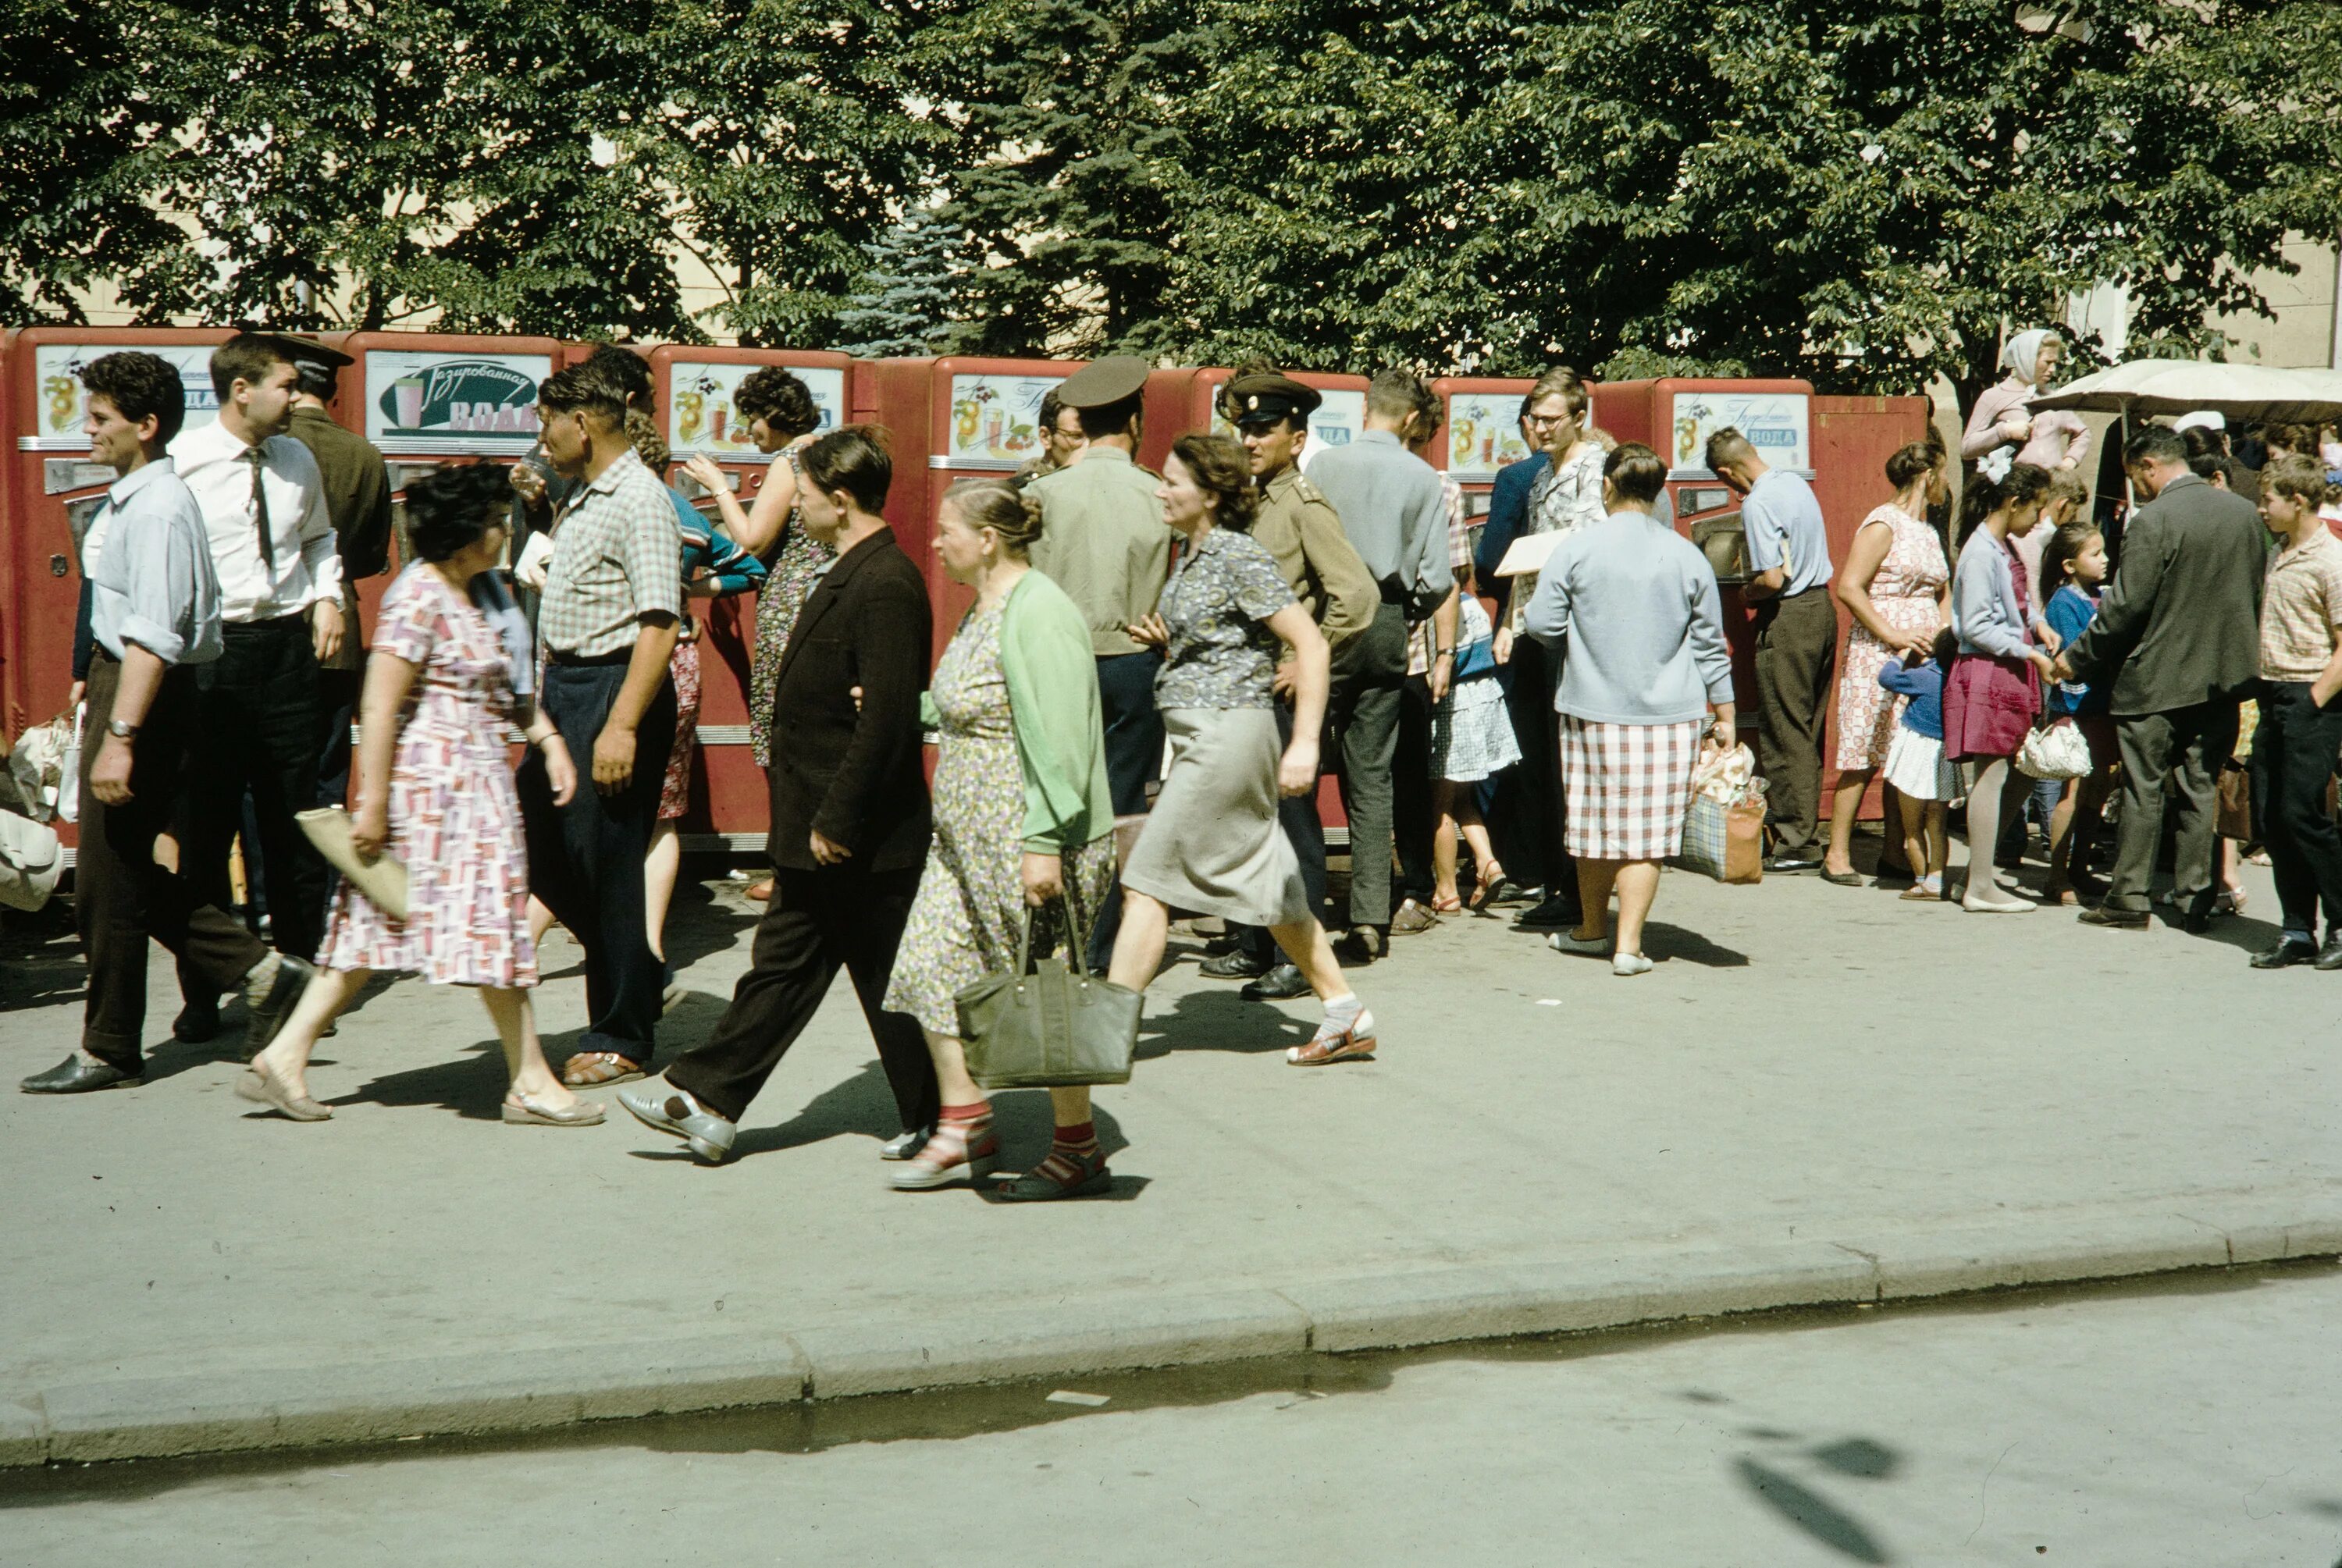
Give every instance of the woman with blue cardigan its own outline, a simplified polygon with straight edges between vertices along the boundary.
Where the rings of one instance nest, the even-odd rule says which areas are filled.
[[[1656,896],[1661,860],[1679,853],[1696,767],[1703,753],[1734,744],[1736,711],[1716,579],[1702,553],[1654,514],[1668,470],[1653,448],[1629,442],[1609,454],[1603,467],[1607,517],[1570,534],[1546,560],[1526,614],[1526,633],[1550,647],[1567,646],[1555,706],[1560,716],[1560,758],[1566,810],[1563,846],[1576,860],[1584,915],[1575,931],[1556,933],[1550,944],[1559,951],[1611,955],[1616,975],[1638,975],[1653,967],[1641,947],[1644,924]],[[1615,887],[1620,904],[1615,946],[1607,929],[1609,899]]]
[[[2030,530],[2045,502],[2052,476],[2044,468],[2018,462],[1997,483],[1980,472],[1970,479],[1962,502],[1971,530],[1960,552],[1953,581],[1953,618],[1959,645],[1943,694],[1945,757],[1965,765],[1969,784],[1967,814],[1968,872],[1961,906],[1970,913],[2013,913],[2034,909],[2036,904],[1995,883],[1992,853],[2007,821],[2023,804],[2024,791],[2007,791],[2014,759],[2041,709],[2040,683],[2051,672],[2051,655],[2034,644],[2026,566],[2009,540]]]
[[[896,1190],[923,1190],[983,1180],[999,1154],[990,1104],[967,1074],[955,994],[988,974],[1012,970],[1028,906],[1034,921],[1033,952],[1045,955],[1065,931],[1066,911],[1087,931],[1098,918],[1115,877],[1114,815],[1090,635],[1081,612],[1056,584],[1029,566],[1027,551],[1041,531],[1039,509],[1005,484],[979,481],[953,488],[939,508],[936,549],[947,574],[977,594],[931,677],[925,719],[941,736],[932,786],[933,838],[883,1006],[914,1015],[925,1030],[942,1097],[936,1128],[892,1180]],[[1058,1196],[1043,1183],[1011,1196]]]

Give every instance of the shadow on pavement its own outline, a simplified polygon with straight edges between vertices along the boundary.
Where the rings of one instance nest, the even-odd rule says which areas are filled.
[[[1283,1053],[1289,1046],[1307,1042],[1315,1026],[1288,1015],[1278,1004],[1243,1001],[1234,982],[1224,989],[1195,992],[1179,996],[1166,1011],[1160,1006],[1160,996],[1151,996],[1134,1059],[1140,1062],[1164,1057],[1174,1051],[1209,1050],[1255,1055]],[[1315,1007],[1314,1000],[1302,997],[1292,1005]]]

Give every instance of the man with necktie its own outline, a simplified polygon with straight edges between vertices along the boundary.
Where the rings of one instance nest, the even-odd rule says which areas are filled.
[[[220,409],[215,424],[185,431],[170,444],[175,468],[201,511],[222,603],[223,652],[201,669],[180,866],[200,897],[226,904],[228,855],[248,790],[254,805],[272,944],[285,955],[312,959],[321,939],[328,871],[293,819],[319,803],[319,666],[338,655],[345,637],[341,564],[319,470],[307,447],[288,434],[298,373],[292,346],[271,335],[241,332],[215,349],[209,366]],[[200,1039],[207,991],[182,968],[189,1006],[178,1033]]]

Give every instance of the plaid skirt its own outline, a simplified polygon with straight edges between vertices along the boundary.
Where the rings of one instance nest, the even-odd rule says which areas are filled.
[[[1615,861],[1661,861],[1679,853],[1703,725],[1700,721],[1644,725],[1585,721],[1566,714],[1558,715],[1560,757],[1566,812],[1564,826],[1564,847],[1572,856]]]

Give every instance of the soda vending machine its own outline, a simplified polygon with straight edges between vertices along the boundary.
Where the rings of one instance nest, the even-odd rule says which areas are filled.
[[[756,599],[746,594],[716,601],[694,600],[686,607],[701,620],[700,654],[702,694],[688,809],[681,828],[686,850],[763,850],[767,832],[770,802],[764,774],[755,765],[749,734],[749,700]],[[675,463],[703,454],[718,464],[745,505],[753,506],[773,458],[756,446],[734,398],[746,375],[769,365],[786,369],[805,383],[818,411],[817,431],[828,432],[850,422],[846,394],[852,361],[839,354],[671,345],[649,352],[661,424]],[[661,477],[677,484],[713,517],[712,504],[689,479],[673,472]]]
[[[403,538],[403,493],[408,480],[445,462],[522,458],[538,443],[537,385],[555,369],[562,345],[555,339],[392,332],[352,333],[340,345],[355,362],[344,371],[345,401],[356,388],[355,416],[345,420],[385,454]]]
[[[83,426],[86,400],[77,375],[87,363],[108,353],[134,349],[158,355],[176,368],[186,394],[185,428],[200,427],[218,415],[208,367],[212,348],[232,334],[215,329],[35,327],[15,332],[7,341],[5,387],[0,387],[0,426],[15,435],[15,454],[0,484],[0,559],[6,572],[5,596],[0,596],[0,707],[11,737],[61,713],[70,688],[73,639],[81,584],[80,546],[84,533],[116,474],[93,459]],[[70,844],[71,825],[55,824]]]
[[[932,541],[935,508],[953,484],[965,478],[1008,476],[1042,452],[1044,438],[1040,417],[1041,400],[1084,363],[948,356],[886,360],[856,365],[853,402],[893,436],[894,478],[886,515],[899,543],[926,575],[935,613],[934,646],[939,655],[972,598],[970,591],[948,580],[934,555]]]
[[[1486,514],[1488,494],[1500,470],[1532,454],[1520,431],[1519,404],[1535,383],[1526,378],[1447,377],[1431,383],[1445,410],[1445,424],[1432,449],[1435,464],[1458,481],[1466,494],[1475,522]]]

